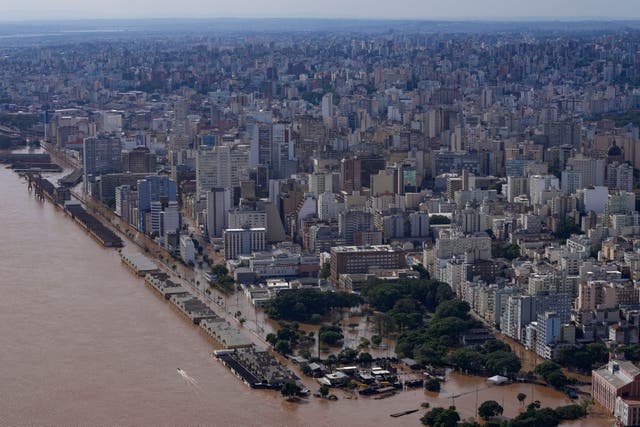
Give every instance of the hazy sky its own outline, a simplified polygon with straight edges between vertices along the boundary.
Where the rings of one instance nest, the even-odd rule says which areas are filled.
[[[319,17],[440,19],[453,18],[508,18],[512,17],[527,18],[537,17],[558,18],[640,18],[640,0],[18,0],[0,0],[0,20],[15,20],[51,18],[134,18],[167,17]]]

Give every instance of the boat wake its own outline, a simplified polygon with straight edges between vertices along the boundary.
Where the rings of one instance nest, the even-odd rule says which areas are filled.
[[[192,388],[196,393],[197,394],[202,391],[201,388],[198,383],[197,380],[188,374],[183,370],[181,368],[177,368],[177,371],[179,375],[183,378],[188,385],[192,387]]]

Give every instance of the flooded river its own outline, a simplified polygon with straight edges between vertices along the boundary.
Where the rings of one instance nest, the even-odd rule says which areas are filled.
[[[505,405],[505,415],[513,417],[521,408],[515,397],[520,391],[528,395],[527,401],[539,400],[545,405],[556,406],[570,402],[562,394],[546,388],[518,385],[489,388],[483,378],[451,375],[438,396],[420,390],[404,392],[384,400],[342,399],[334,403],[313,398],[302,404],[286,403],[277,393],[250,390],[211,357],[212,345],[198,328],[192,325],[121,265],[117,251],[102,248],[68,217],[50,203],[37,201],[26,189],[26,182],[2,166],[0,175],[0,343],[0,425],[121,425],[294,426],[377,425],[418,426],[423,411],[396,419],[388,417],[390,413],[419,408],[421,402],[429,401],[432,406],[455,404],[464,418],[474,416],[476,404],[492,398]],[[609,425],[598,418],[574,426]]]

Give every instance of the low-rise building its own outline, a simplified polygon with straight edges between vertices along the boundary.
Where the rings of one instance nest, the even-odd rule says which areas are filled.
[[[393,269],[398,269],[406,267],[406,258],[404,252],[389,245],[377,245],[375,246],[340,246],[331,248],[330,262],[331,270],[331,279],[334,283],[338,283],[339,276],[346,273],[349,274],[357,273],[361,274],[368,273],[370,268]]]
[[[640,369],[631,362],[622,360],[611,360],[608,364],[598,369],[592,371],[592,397],[618,419],[619,425],[628,426],[634,426],[640,424],[640,379]]]

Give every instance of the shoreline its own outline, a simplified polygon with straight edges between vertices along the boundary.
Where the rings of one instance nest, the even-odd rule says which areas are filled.
[[[133,244],[141,249],[144,248],[149,249],[149,253],[154,253],[154,259],[160,261],[161,268],[168,270],[170,275],[176,274],[165,264],[164,260],[157,257],[156,252],[152,251],[152,249],[163,249],[157,243],[152,242],[155,247],[149,248],[141,245],[134,239],[117,227],[100,212],[104,209],[95,209],[94,207],[93,212],[96,213],[99,220],[102,224],[112,229],[115,229],[115,233],[124,236],[124,240],[131,244]],[[180,281],[185,283],[198,294],[205,296],[204,293],[197,288],[190,282],[181,278]],[[87,196],[81,199],[78,196],[76,192],[73,192],[74,196],[84,203],[87,199],[91,199],[91,204],[99,204],[99,202]],[[285,365],[289,367],[295,366],[287,359],[278,354],[274,354],[276,358],[286,360]],[[461,373],[456,373],[456,376],[462,376],[474,379],[480,379],[483,378],[475,375],[468,376]],[[251,336],[257,338],[262,342],[265,341],[253,331],[248,328]],[[51,200],[56,209],[60,208],[60,205]],[[592,414],[599,418],[600,412],[596,411]],[[267,345],[267,349],[269,353],[273,353],[271,347]],[[299,369],[291,369],[298,374],[299,374]],[[227,313],[222,313],[225,318],[229,317]],[[301,379],[305,380],[309,379],[301,375]],[[425,395],[425,400],[429,400],[429,395]],[[474,391],[467,390],[463,393],[470,393]],[[239,319],[232,318],[237,322]],[[394,398],[388,400],[393,402]],[[115,212],[111,214],[115,217]],[[210,298],[209,296],[209,301],[214,301]],[[317,385],[314,381],[313,385]],[[206,332],[205,335],[209,336]]]

